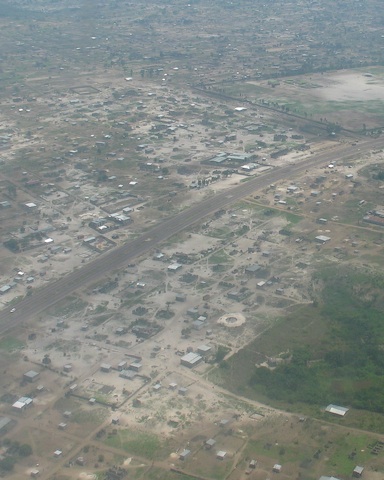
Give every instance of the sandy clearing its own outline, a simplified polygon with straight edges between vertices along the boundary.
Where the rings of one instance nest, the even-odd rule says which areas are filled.
[[[318,89],[313,89],[313,94],[328,101],[359,101],[380,100],[384,100],[384,81],[380,78],[374,75],[371,78],[361,73],[338,73],[338,74],[327,76],[328,85],[326,85],[322,88]]]

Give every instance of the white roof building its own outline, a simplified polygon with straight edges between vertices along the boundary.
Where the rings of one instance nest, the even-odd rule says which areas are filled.
[[[181,364],[188,367],[188,368],[192,368],[200,363],[203,359],[203,357],[193,352],[189,352],[191,353],[188,353],[182,357],[181,358]]]
[[[330,404],[326,407],[325,411],[332,414],[340,416],[344,416],[349,410],[348,408],[331,404]]]
[[[168,266],[168,270],[171,271],[177,271],[182,268],[182,265],[178,263],[173,263]]]
[[[325,243],[331,240],[331,238],[324,235],[320,235],[315,237],[315,240],[320,243]]]

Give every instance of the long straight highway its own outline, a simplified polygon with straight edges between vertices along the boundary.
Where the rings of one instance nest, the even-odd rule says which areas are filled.
[[[315,154],[297,163],[275,168],[268,172],[221,192],[206,200],[202,201],[179,213],[160,222],[140,237],[101,255],[96,259],[59,279],[48,284],[34,291],[33,295],[26,297],[15,305],[16,311],[12,313],[7,309],[0,312],[0,335],[17,325],[32,319],[68,296],[112,272],[123,268],[134,259],[149,252],[169,238],[217,211],[227,207],[269,185],[281,180],[292,180],[300,174],[314,167],[349,158],[360,157],[372,150],[383,147],[383,139],[374,139],[360,140],[358,149],[350,144],[340,144],[329,152]]]

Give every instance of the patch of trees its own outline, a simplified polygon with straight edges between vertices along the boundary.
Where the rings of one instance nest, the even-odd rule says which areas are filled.
[[[384,170],[380,170],[378,173],[373,176],[373,178],[378,180],[383,181],[384,179]]]
[[[7,472],[12,471],[14,467],[20,458],[29,456],[33,453],[32,448],[29,444],[21,444],[16,441],[10,441],[9,439],[5,439],[2,446],[6,447],[6,456],[0,460],[0,470]]]
[[[382,290],[384,279],[380,277],[370,278],[361,273],[349,272],[343,275],[339,272],[333,271],[325,280],[322,305],[319,310],[319,317],[314,321],[327,323],[327,332],[319,345],[310,348],[304,346],[293,351],[290,362],[279,364],[274,370],[264,367],[255,368],[249,382],[254,389],[276,400],[293,403],[300,402],[322,405],[329,403],[337,403],[363,409],[384,413],[384,357],[382,347],[384,343],[384,328],[381,307],[384,300]]]

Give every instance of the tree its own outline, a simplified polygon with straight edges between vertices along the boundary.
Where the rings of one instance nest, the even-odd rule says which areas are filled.
[[[12,238],[4,242],[4,246],[6,247],[13,252],[19,252],[20,250],[19,242],[15,239]]]
[[[51,360],[48,354],[45,354],[43,359],[42,362],[44,365],[48,365],[51,364]]]
[[[32,447],[28,444],[22,444],[19,448],[18,452],[20,456],[26,457],[31,455],[32,453]]]
[[[6,457],[0,461],[0,469],[7,471],[12,471],[16,462],[16,459],[13,457]]]

